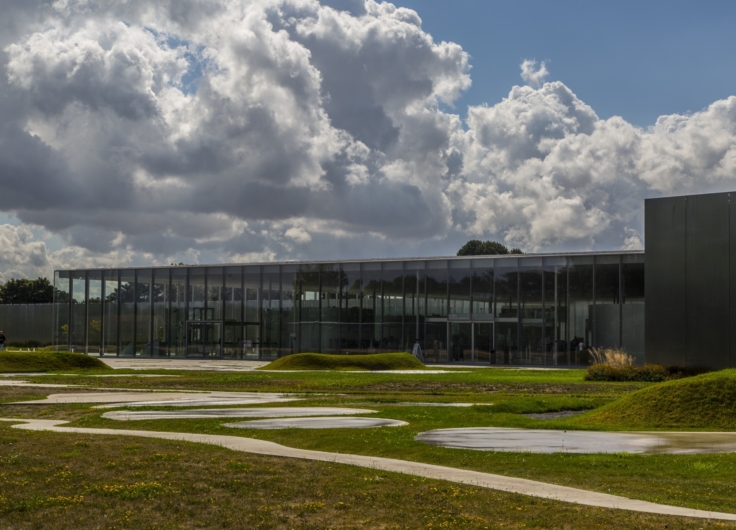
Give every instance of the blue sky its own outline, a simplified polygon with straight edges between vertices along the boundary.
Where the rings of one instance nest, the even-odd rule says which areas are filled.
[[[519,63],[524,59],[546,60],[551,80],[561,80],[604,119],[617,114],[631,123],[642,126],[652,125],[659,115],[699,111],[714,101],[732,95],[736,86],[736,1],[625,1],[605,2],[520,0],[508,1],[466,0],[396,0],[395,4],[416,10],[422,18],[423,28],[437,40],[458,42],[472,57],[472,87],[456,106],[463,113],[467,105],[485,103],[494,104],[507,95],[511,86],[522,83],[519,74]]]

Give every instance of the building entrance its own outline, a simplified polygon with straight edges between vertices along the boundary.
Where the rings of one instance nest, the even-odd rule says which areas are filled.
[[[215,358],[220,357],[222,338],[222,322],[204,321],[189,321],[187,324],[187,357],[194,358]]]
[[[488,363],[492,362],[493,338],[493,323],[489,322],[449,322],[449,353],[448,360],[454,362],[484,362]]]

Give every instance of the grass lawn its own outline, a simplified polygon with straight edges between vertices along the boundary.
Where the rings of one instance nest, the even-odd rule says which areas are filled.
[[[381,370],[426,370],[425,365],[412,355],[405,353],[392,353],[361,355],[335,355],[307,353],[284,356],[258,369],[263,370],[368,370],[372,371]]]
[[[99,359],[78,353],[41,351],[37,352],[9,351],[0,351],[0,373],[29,372],[41,372],[67,370],[87,370],[110,371],[109,367]]]
[[[211,446],[159,440],[132,440],[127,437],[93,437],[82,435],[20,431],[0,425],[0,527],[12,529],[181,528],[472,528],[552,528],[569,529],[626,528],[661,529],[736,528],[735,524],[593,508],[354,467],[244,454]]]
[[[584,382],[582,370],[540,370],[488,369],[452,370],[444,374],[399,374],[351,371],[286,373],[254,372],[227,373],[175,371],[157,372],[180,377],[146,378],[91,378],[79,373],[71,376],[51,375],[29,379],[44,383],[55,382],[119,388],[299,392],[305,400],[284,405],[358,406],[379,411],[376,416],[408,421],[407,427],[372,429],[298,430],[261,431],[224,428],[222,419],[119,422],[100,418],[102,411],[87,405],[2,406],[2,416],[69,419],[79,426],[211,433],[267,439],[292,447],[399,458],[538,480],[669,504],[736,513],[736,455],[590,455],[483,452],[435,447],[414,441],[416,433],[439,428],[485,426],[564,428],[587,423],[586,428],[611,429],[622,427],[611,421],[591,420],[623,404],[625,411],[686,388],[697,377],[663,384]],[[372,528],[513,527],[595,528],[599,527],[678,528],[691,523],[684,519],[646,518],[627,513],[584,508],[477,489],[458,486],[389,474],[372,484],[370,470],[250,456],[193,444],[180,444],[176,451],[188,455],[161,467],[141,465],[144,454],[168,451],[155,448],[169,443],[164,441],[85,437],[87,445],[68,461],[100,468],[100,483],[120,487],[115,474],[106,477],[103,464],[122,458],[131,465],[117,469],[121,480],[155,482],[162,472],[179,473],[183,485],[194,461],[203,478],[201,487],[213,491],[214,507],[201,503],[196,519],[210,526],[254,527],[250,522],[261,521],[265,527],[368,527]],[[178,522],[175,505],[183,498],[207,497],[196,483],[189,486],[171,486],[170,494],[129,500],[142,503],[132,517],[154,510],[149,527],[157,527],[160,513]],[[50,439],[73,443],[77,435],[27,433],[0,426],[0,434],[17,442],[0,443],[0,459],[12,454],[22,441],[31,452]],[[227,470],[227,462],[238,460],[253,466],[253,481],[267,476],[257,466],[276,469],[279,481],[250,482],[248,493],[226,484],[238,478]],[[35,464],[19,469],[18,479],[30,484],[53,477],[54,466],[67,461],[51,452],[47,465]],[[0,388],[0,403],[80,389],[5,388]],[[32,528],[33,513],[81,513],[74,508],[43,503],[29,511],[12,511],[1,517],[13,517]],[[563,420],[539,421],[520,415],[527,412],[594,409],[591,413]],[[736,379],[736,373],[719,372],[700,377],[724,390],[719,399],[727,400],[731,383],[717,378]],[[480,403],[470,408],[405,406],[401,403],[427,401]],[[236,517],[253,516],[257,519],[236,519],[226,524],[227,507],[239,497],[244,507]],[[312,502],[324,503],[311,512],[291,507]],[[123,448],[140,443],[137,453],[126,454]],[[97,499],[98,490],[83,490],[86,498]],[[120,519],[97,526],[124,526]],[[709,523],[700,520],[692,528],[705,528]],[[359,500],[364,493],[372,498],[372,504]],[[406,499],[416,506],[409,514]],[[632,402],[638,391],[645,397]],[[319,492],[328,500],[314,500]],[[393,495],[397,501],[381,500]]]

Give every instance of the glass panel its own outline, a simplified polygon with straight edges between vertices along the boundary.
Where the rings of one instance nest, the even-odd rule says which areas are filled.
[[[72,272],[72,336],[71,345],[72,351],[79,352],[85,352],[86,305],[86,298],[85,291],[86,287],[85,272]]]
[[[221,323],[217,322],[210,322],[195,321],[187,323],[188,337],[188,357],[203,358],[216,358],[220,356],[221,327]]]
[[[104,341],[103,350],[105,355],[117,355],[118,349],[118,317],[119,295],[118,270],[104,271],[105,292],[104,315]]]
[[[263,270],[262,281],[262,339],[261,343],[262,349],[262,356],[265,358],[274,358],[278,356],[279,340],[279,323],[280,301],[281,296],[280,287],[280,275],[278,266],[265,266]]]
[[[619,256],[597,256],[595,260],[595,316],[594,320],[595,326],[594,340],[597,347],[610,348],[618,348],[620,341],[620,318],[619,295]]]
[[[188,297],[188,321],[198,321],[211,320],[209,311],[205,307],[205,300],[206,296],[205,289],[205,268],[191,268],[189,272]],[[196,336],[200,337],[201,334]],[[195,334],[200,332],[194,332]]]
[[[361,324],[361,347],[362,353],[375,353],[380,352],[382,334],[381,331],[381,323],[369,324]]]
[[[69,318],[70,282],[69,273],[64,271],[56,271],[54,277],[54,288],[55,320],[53,338],[53,343],[55,347],[64,350],[68,349],[69,339]]]
[[[494,279],[495,283],[495,297],[496,317],[501,318],[518,318],[518,309],[517,305],[518,289],[518,284],[517,259],[499,259],[495,261]]]
[[[427,261],[426,278],[427,302],[427,317],[434,318],[442,318],[447,316],[448,292],[448,284],[447,261]]]
[[[567,365],[569,360],[567,353],[566,331],[567,317],[567,275],[566,258],[545,258],[544,267],[545,328],[545,348],[547,355],[546,364],[556,365],[560,364]]]
[[[169,330],[169,297],[170,293],[169,282],[169,269],[154,269],[154,275],[152,292],[153,300],[153,332],[154,334],[152,356],[164,357],[168,354]]]
[[[494,325],[496,335],[495,342],[497,364],[520,364],[520,360],[517,337],[518,333],[518,324],[514,322],[500,322],[496,321]]]
[[[224,329],[223,357],[227,359],[243,359],[245,346],[243,336],[243,327],[242,323],[224,322]]]
[[[186,283],[187,269],[179,267],[171,269],[172,276],[170,289],[171,309],[171,335],[169,351],[169,355],[179,357],[185,356],[186,311]]]
[[[243,273],[245,293],[245,322],[260,323],[260,307],[261,285],[261,274],[260,267],[254,266],[252,267],[245,267]]]
[[[492,260],[474,260],[473,265],[472,292],[473,305],[472,310],[473,315],[492,315],[493,287],[494,270]]]
[[[243,280],[241,267],[227,267],[225,271],[225,289],[224,293],[225,309],[224,320],[227,322],[242,322],[244,294],[242,283]]]
[[[321,353],[334,354],[340,353],[340,325],[332,323],[321,323]]]
[[[244,332],[243,347],[243,352],[244,358],[251,359],[258,359],[260,356],[260,326],[256,324],[246,324],[243,328]]]
[[[136,322],[136,355],[143,356],[151,356],[152,352],[151,325],[152,306],[151,299],[152,271],[149,269],[137,271],[136,296]]]
[[[299,337],[300,343],[300,352],[307,353],[319,353],[320,349],[319,331],[320,323],[302,323],[300,326],[300,333]]]
[[[362,278],[363,292],[361,316],[362,322],[367,323],[380,323],[382,318],[381,305],[381,276],[380,263],[366,263],[362,265]],[[376,341],[380,341],[380,325],[379,327],[379,333],[375,338]],[[371,332],[368,337],[373,336]]]
[[[348,354],[352,354],[361,353],[360,344],[360,324],[346,324],[344,323],[340,325],[340,333],[341,353]]]
[[[479,323],[477,322],[473,324],[474,328],[474,343],[475,361],[487,363],[494,362],[495,364],[495,359],[491,360],[491,355],[493,336],[493,323]]]
[[[543,327],[542,322],[527,322],[522,322],[521,331],[521,347],[520,358],[518,364],[535,365],[546,364],[544,350]]]
[[[454,322],[450,324],[451,334],[451,343],[452,361],[472,361],[472,323],[460,323]]]
[[[281,267],[281,311],[280,315],[281,329],[281,335],[279,352],[279,356],[295,353],[297,346],[297,314],[295,301],[298,301],[298,266],[294,265],[285,265]]]
[[[581,257],[571,257],[571,267],[569,271],[569,316],[570,320],[569,341],[571,364],[587,364],[588,360],[587,350],[592,341],[592,329],[590,319],[590,312],[593,302],[593,270],[592,257]]]
[[[102,353],[102,271],[88,271],[88,326],[87,351],[90,353]]]
[[[426,330],[424,352],[426,362],[448,362],[447,341],[447,323],[443,322],[426,322]]]
[[[542,310],[542,294],[543,290],[542,275],[542,258],[526,258],[519,261],[519,292],[520,298],[519,302],[522,319],[538,319],[540,324],[543,317]]]
[[[360,323],[361,278],[360,271],[360,264],[352,263],[341,265],[341,276],[340,280],[341,288],[341,309],[340,314],[341,322]],[[357,344],[353,346],[349,346],[349,348],[357,348]],[[343,348],[347,347],[343,344]]]
[[[383,317],[381,348],[388,352],[396,352],[403,349],[402,338],[402,325],[404,308],[403,287],[403,268],[401,262],[387,262],[383,264],[382,279],[382,295]]]
[[[471,311],[470,304],[471,277],[472,273],[470,266],[470,260],[454,260],[449,262],[450,263],[448,284],[449,288],[449,313],[456,315],[470,315]]]
[[[340,273],[338,265],[320,265],[321,275],[321,291],[322,295],[321,312],[321,322],[339,322],[340,290]]]
[[[119,335],[120,341],[120,356],[129,357],[135,356],[134,332],[135,326],[135,315],[134,311],[135,291],[135,271],[131,270],[120,270],[120,277],[119,297],[120,303]]]
[[[424,278],[424,261],[410,261],[404,263],[404,296],[405,300],[404,305],[405,316],[404,335],[404,350],[408,352],[412,352],[415,341],[419,339],[422,346],[424,331],[425,297]]]
[[[301,320],[305,322],[314,322],[319,321],[319,308],[320,304],[319,295],[319,270],[316,266],[308,265],[303,265],[299,271],[300,289],[300,306]],[[302,349],[301,351],[307,352],[317,352],[319,349],[319,343],[314,343],[309,340],[305,343],[310,345],[310,348],[306,350]]]
[[[223,316],[222,308],[223,302],[223,267],[209,267],[207,270],[207,301],[208,315],[210,320],[222,320]]]
[[[635,357],[638,364],[644,364],[644,326],[645,320],[644,309],[645,270],[642,255],[623,255],[622,274],[623,294],[622,317],[622,346],[625,351]]]

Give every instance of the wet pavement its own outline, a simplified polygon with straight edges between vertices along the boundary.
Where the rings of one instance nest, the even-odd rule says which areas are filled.
[[[339,415],[370,414],[378,412],[373,410],[348,408],[330,407],[265,407],[244,409],[240,408],[218,409],[197,409],[154,411],[117,411],[107,412],[102,415],[103,418],[125,421],[138,420],[179,419],[233,418],[264,418]]]
[[[223,424],[227,427],[251,429],[283,429],[290,428],[313,429],[358,428],[371,428],[389,426],[402,426],[409,425],[405,422],[391,419],[375,418],[349,417],[313,417],[311,418],[295,418],[264,420],[260,420]]]
[[[546,453],[626,453],[649,454],[695,454],[736,452],[736,432],[610,432],[501,428],[456,428],[434,430],[418,434],[414,439],[425,443],[444,447],[491,451]]]

